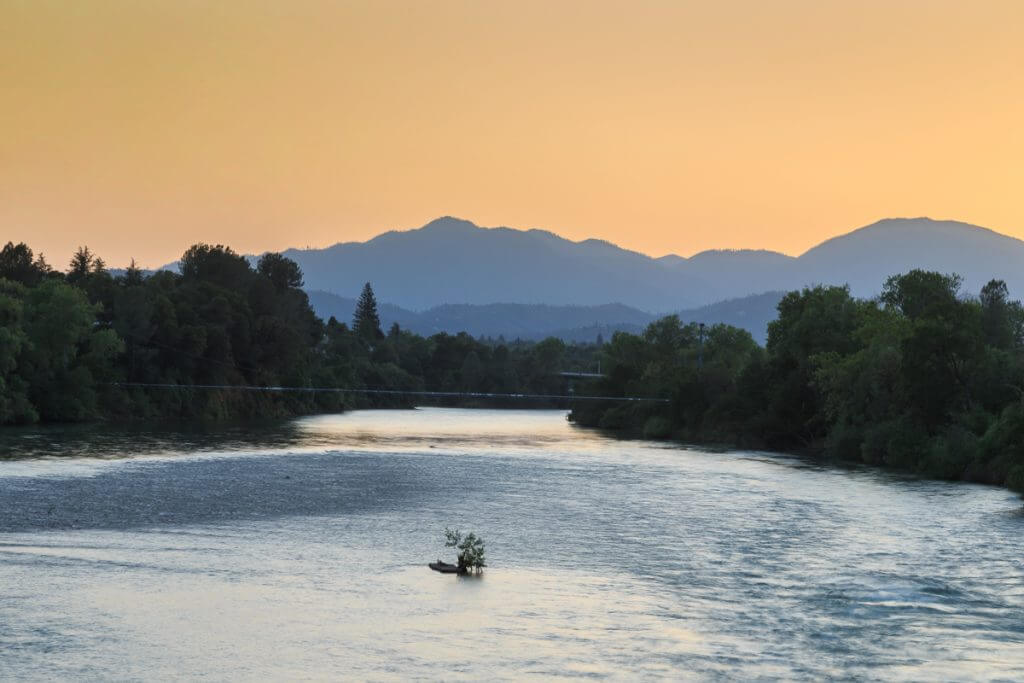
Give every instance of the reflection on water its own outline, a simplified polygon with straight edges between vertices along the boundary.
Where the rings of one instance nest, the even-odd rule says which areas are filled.
[[[201,430],[126,429],[12,430],[0,439],[0,679],[339,678],[482,678],[588,676],[943,679],[1024,677],[1024,521],[1017,498],[998,489],[910,480],[872,471],[833,470],[763,453],[705,453],[659,444],[611,440],[567,423],[562,412],[428,410],[375,411]],[[424,563],[445,555],[440,532],[447,525],[478,530],[488,541],[489,569],[482,578],[461,579],[429,572]]]

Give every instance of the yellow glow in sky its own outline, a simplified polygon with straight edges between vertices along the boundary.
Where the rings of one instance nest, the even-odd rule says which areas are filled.
[[[654,255],[740,247],[769,248],[795,254],[828,237],[887,216],[953,217],[1024,238],[1024,3],[1017,0],[950,0],[534,1],[125,0],[0,0],[0,241],[24,241],[62,268],[76,245],[87,244],[114,266],[134,257],[148,267],[174,260],[193,241],[228,243],[244,253],[365,239],[388,229],[414,227],[449,213],[483,224],[547,228],[576,240],[594,236]]]

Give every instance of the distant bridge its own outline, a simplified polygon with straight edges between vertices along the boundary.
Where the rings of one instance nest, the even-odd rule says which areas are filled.
[[[201,384],[146,383],[142,382],[118,382],[114,386],[129,387],[171,389],[224,390],[263,392],[328,393],[430,397],[435,398],[475,398],[525,400],[607,401],[668,403],[669,399],[653,397],[621,397],[584,395],[577,395],[571,392],[565,395],[544,394],[480,392],[431,391],[392,389],[357,389],[330,387],[303,387]],[[565,376],[601,377],[592,373],[559,373]]]

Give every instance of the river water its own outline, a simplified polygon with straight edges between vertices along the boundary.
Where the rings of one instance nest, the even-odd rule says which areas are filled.
[[[617,440],[568,424],[564,412],[422,409],[308,417],[281,423],[190,430],[95,428],[0,431],[0,679],[465,679],[540,677],[795,679],[1024,679],[1024,514],[1017,496],[996,488],[915,480],[877,471],[816,466],[795,458],[755,452],[707,452],[658,443]],[[425,568],[428,561],[454,558],[442,544],[445,525],[478,532],[487,540],[488,568],[480,578],[440,575]]]

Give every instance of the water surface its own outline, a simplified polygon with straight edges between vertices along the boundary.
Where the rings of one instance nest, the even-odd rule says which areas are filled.
[[[834,469],[779,455],[745,452],[709,453],[658,443],[614,440],[569,424],[561,411],[422,410],[370,411],[259,425],[186,430],[94,428],[0,431],[0,679],[337,679],[572,677],[950,679],[1024,679],[1024,516],[1017,496],[996,488],[922,481],[869,470]],[[480,579],[430,573],[424,563],[450,554],[441,543],[445,525],[475,530],[487,539],[489,568]]]

